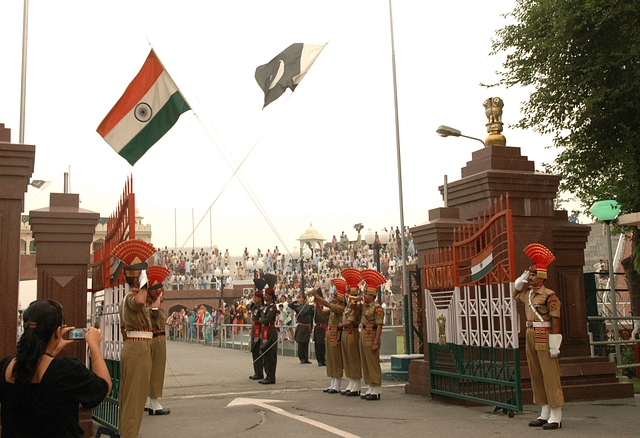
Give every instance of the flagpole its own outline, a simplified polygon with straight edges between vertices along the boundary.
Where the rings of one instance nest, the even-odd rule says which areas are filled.
[[[401,235],[402,259],[402,270],[404,313],[405,337],[405,354],[411,354],[413,351],[412,324],[412,316],[409,307],[411,296],[408,288],[407,257],[407,253],[405,243],[405,227],[404,222],[403,199],[401,159],[400,139],[398,105],[396,72],[395,51],[392,6],[392,0],[389,0],[390,33],[391,39],[392,63],[394,103],[395,126],[396,134],[396,144],[399,202]]]
[[[19,143],[24,145],[25,119],[26,91],[27,61],[27,52],[28,30],[28,18],[29,2],[28,0],[24,0],[23,25],[22,59],[21,85],[20,104],[19,138]]]
[[[177,248],[177,208],[174,207],[174,248]]]

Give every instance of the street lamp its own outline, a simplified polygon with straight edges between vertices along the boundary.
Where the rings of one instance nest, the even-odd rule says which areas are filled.
[[[219,267],[217,267],[214,271],[214,276],[219,277],[220,284],[221,300],[223,303],[224,299],[224,291],[225,281],[227,277],[228,277],[230,273],[229,269],[225,266],[224,270],[221,272]]]
[[[253,271],[253,278],[257,278],[255,276],[254,265],[252,260],[247,260],[245,264],[245,268],[247,272]]]
[[[374,259],[376,263],[377,271],[379,272],[381,271],[380,262],[380,252],[381,248],[385,248],[389,241],[389,234],[384,230],[378,235],[378,239],[376,239],[376,234],[372,232],[369,227],[364,237],[365,241],[368,245],[373,247],[374,253]],[[382,288],[378,287],[378,303],[382,305],[382,298],[381,289]]]
[[[613,260],[613,254],[612,250],[610,224],[620,214],[621,206],[616,200],[604,200],[602,201],[596,201],[589,210],[597,219],[605,223],[606,235],[608,251],[609,269],[608,268],[611,304],[613,311],[613,323],[616,361],[618,368],[621,364],[621,359],[620,346],[617,342],[619,337],[618,329],[617,310],[617,305]]]
[[[454,136],[455,137],[462,137],[471,139],[476,140],[480,142],[486,147],[484,141],[478,138],[467,136],[462,134],[460,130],[443,125],[440,125],[436,131],[437,134],[442,137]]]
[[[257,262],[256,263],[256,269],[261,273],[264,267],[264,263],[262,259],[263,258],[259,258]]]
[[[301,285],[300,289],[303,294],[305,289],[304,278],[304,261],[308,261],[312,255],[312,250],[308,246],[304,246],[306,247],[301,251],[297,247],[293,247],[292,256],[296,263],[300,260],[300,266],[301,280],[300,285]]]

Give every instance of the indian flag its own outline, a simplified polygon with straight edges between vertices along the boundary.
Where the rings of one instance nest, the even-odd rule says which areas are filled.
[[[115,151],[133,165],[167,132],[172,128],[182,113],[190,109],[177,87],[152,49],[142,68],[127,88],[122,96],[100,124],[97,131]]]
[[[489,246],[476,255],[471,259],[471,275],[472,281],[476,281],[487,275],[489,271],[493,268],[493,248]]]

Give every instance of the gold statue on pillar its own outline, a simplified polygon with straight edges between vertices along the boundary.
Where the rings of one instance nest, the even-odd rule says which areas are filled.
[[[501,133],[503,129],[502,114],[504,103],[500,97],[490,97],[484,101],[483,105],[485,109],[485,114],[487,118],[487,131],[489,134],[485,141],[485,147],[498,146],[506,146],[506,138]]]
[[[436,319],[438,326],[438,344],[443,347],[446,346],[447,342],[446,337],[446,318],[441,312]]]

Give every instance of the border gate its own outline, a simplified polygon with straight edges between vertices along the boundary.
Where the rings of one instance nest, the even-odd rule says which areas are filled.
[[[515,272],[512,223],[512,215],[508,196],[495,201],[489,211],[469,224],[455,230],[453,247],[428,251],[424,257],[425,302],[431,393],[499,407],[509,410],[510,417],[516,411],[522,411],[522,398],[518,336],[519,325],[515,300],[511,299]]]
[[[111,254],[113,249],[121,242],[130,239],[135,239],[135,195],[132,188],[132,178],[129,178],[125,185],[118,207],[107,223],[107,232],[104,243],[94,250],[94,262],[92,268],[92,298],[91,302],[92,324],[96,325],[101,328],[103,338],[101,347],[106,364],[112,379],[112,392],[100,405],[93,409],[92,415],[94,420],[117,431],[119,427],[120,373],[120,353],[124,342],[120,331],[119,306],[128,291],[128,287],[121,273],[115,274],[115,267],[114,258]]]

